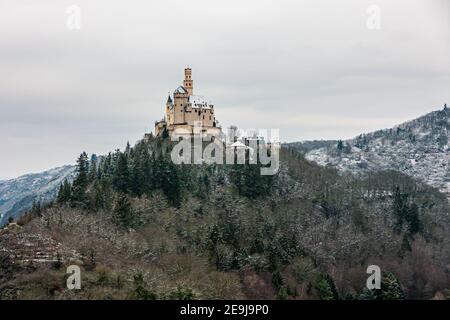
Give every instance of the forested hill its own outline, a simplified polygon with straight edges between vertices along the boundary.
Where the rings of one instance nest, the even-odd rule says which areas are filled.
[[[311,145],[311,143],[303,145],[302,143],[295,145],[300,150],[305,150],[306,158],[319,164],[332,166],[338,169],[358,173],[370,171],[395,170],[420,180],[450,195],[450,109],[444,106],[444,109],[432,112],[416,119],[399,125],[393,128],[360,135],[356,138],[345,141],[341,141]]]
[[[446,269],[450,256],[448,204],[445,196],[433,188],[395,172],[370,173],[356,177],[310,163],[293,149],[281,149],[281,168],[276,176],[261,176],[258,165],[174,165],[169,158],[171,144],[167,139],[154,138],[97,159],[83,153],[78,160],[77,171],[73,184],[68,180],[61,186],[57,201],[47,206],[36,206],[15,225],[11,224],[0,232],[0,246],[4,249],[0,256],[0,299],[16,298],[164,299],[247,298],[272,299],[365,299],[440,298],[448,296],[450,279]],[[65,266],[76,263],[83,267],[83,290],[68,291],[64,288]],[[365,291],[367,265],[378,264],[383,271],[382,290]]]

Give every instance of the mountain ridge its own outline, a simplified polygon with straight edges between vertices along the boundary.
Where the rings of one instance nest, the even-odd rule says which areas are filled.
[[[420,180],[450,196],[450,110],[444,105],[444,109],[433,111],[417,118],[389,128],[361,134],[348,140],[326,141],[311,147],[300,143],[291,145],[296,149],[303,152],[307,159],[323,166],[330,166],[342,171],[347,171],[356,174],[363,172],[392,170],[401,172],[407,175]]]
[[[26,174],[14,179],[4,180],[0,180],[0,226],[6,224],[9,218],[16,218],[29,209],[34,201],[47,202],[52,201],[55,197],[61,184],[66,178],[70,180],[73,176],[76,167],[70,165],[66,165],[60,167],[54,168],[38,173],[34,173]]]

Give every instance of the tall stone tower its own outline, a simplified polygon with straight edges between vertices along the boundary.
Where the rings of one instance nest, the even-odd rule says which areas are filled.
[[[183,86],[188,92],[189,96],[193,95],[193,87],[192,72],[191,68],[187,67],[184,71],[185,74],[185,78],[183,82]]]

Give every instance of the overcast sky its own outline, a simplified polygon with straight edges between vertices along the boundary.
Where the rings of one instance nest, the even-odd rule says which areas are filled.
[[[388,127],[442,107],[445,102],[450,103],[450,0],[444,0],[294,0],[160,1],[0,0],[0,128],[1,144],[0,177],[10,177],[73,163],[81,151],[100,154],[123,147],[128,140],[132,143],[141,138],[145,130],[152,130],[154,122],[163,116],[165,99],[169,90],[173,90],[183,81],[183,67],[189,64],[193,69],[195,93],[207,96],[215,105],[217,117],[223,126],[236,125],[242,128],[279,128],[281,141],[350,138],[360,133]],[[66,26],[69,15],[66,11],[71,4],[81,8],[81,30],[71,30]],[[381,29],[369,29],[367,7],[377,5],[381,10]]]

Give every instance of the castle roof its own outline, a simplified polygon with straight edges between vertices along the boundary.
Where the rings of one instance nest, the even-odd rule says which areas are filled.
[[[204,96],[194,95],[190,95],[189,98],[188,102],[191,103],[192,108],[210,108],[212,105],[208,99],[207,100]]]
[[[174,93],[177,93],[186,94],[189,92],[182,86],[180,86],[176,89],[175,89]]]

